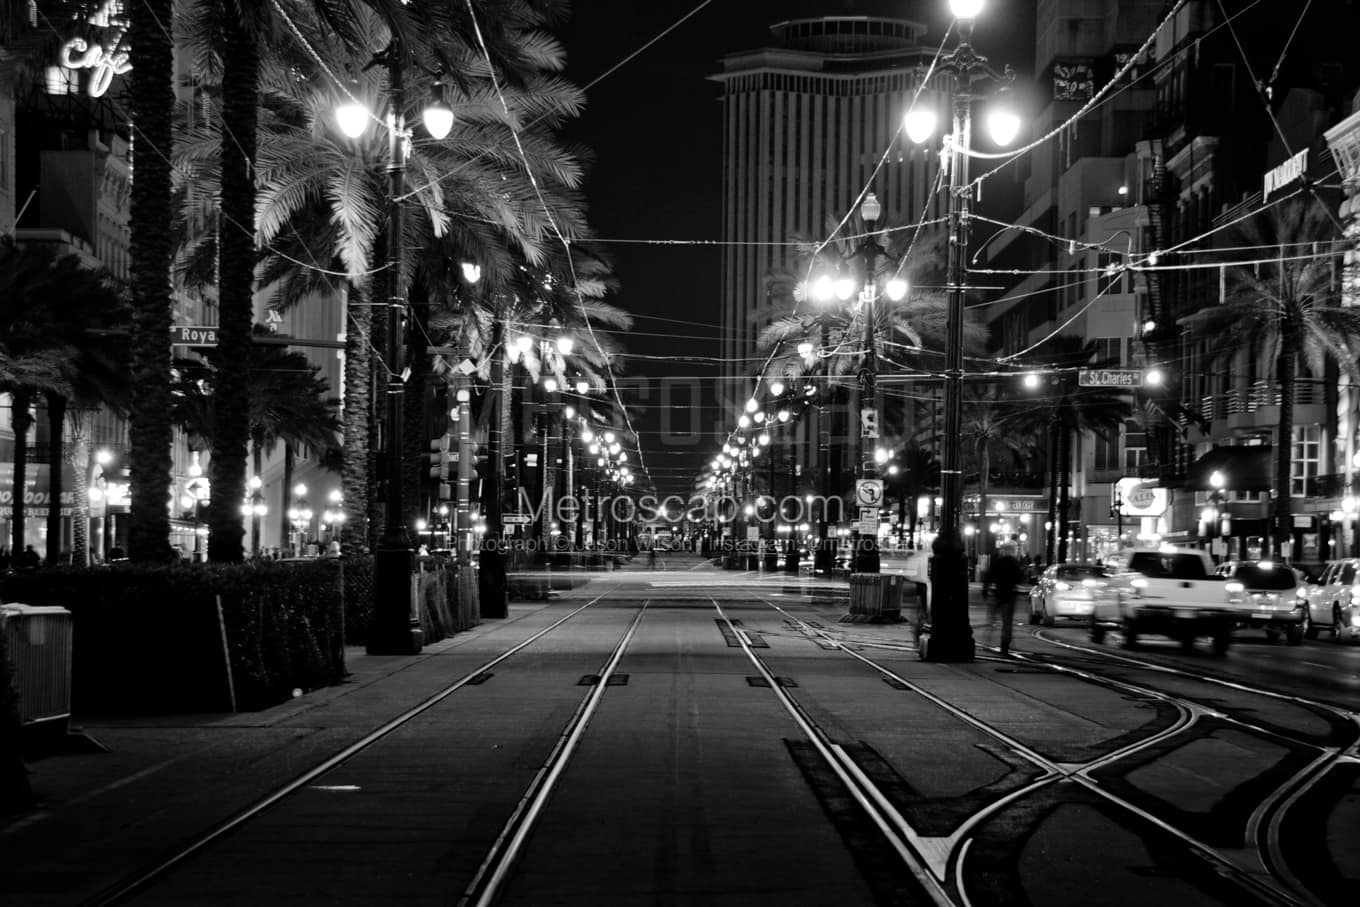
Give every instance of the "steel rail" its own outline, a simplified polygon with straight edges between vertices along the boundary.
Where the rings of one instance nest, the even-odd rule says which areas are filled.
[[[483,663],[448,685],[365,735],[273,791],[219,823],[172,854],[85,902],[100,907],[116,904],[147,887],[169,871],[274,805],[379,741],[445,699],[477,677],[519,652],[593,605],[611,592],[611,588],[541,629],[497,656]]]
[[[1010,735],[902,677],[891,669],[853,650],[830,634],[809,625],[774,602],[758,599],[806,631],[891,679],[962,721],[997,740],[1049,773],[1032,783],[1027,790],[1066,779],[1074,781],[1088,790],[1134,814],[1177,839],[1244,888],[1268,899],[1287,904],[1303,905],[1298,892],[1285,890],[1274,884],[1275,879],[1263,879],[1227,855],[1187,834],[1164,820],[1103,788],[1086,773],[1101,765],[1143,751],[1183,732],[1204,715],[1233,719],[1199,703],[1149,687],[1144,687],[1063,666],[1063,670],[1102,685],[1118,687],[1163,701],[1177,708],[1181,718],[1174,725],[1138,742],[1078,765],[1057,763],[1020,742]],[[966,834],[989,816],[1017,797],[1022,792],[1013,792],[971,815],[953,832],[932,847],[944,852],[943,860],[949,862],[951,856],[957,888],[966,900],[958,869]],[[1049,668],[1057,667],[1038,660],[1023,659],[1026,663]],[[1262,733],[1271,733],[1244,722],[1237,723]],[[1258,848],[1257,859],[1264,871],[1265,861]],[[943,879],[946,874],[939,866],[931,867]]]
[[[559,736],[554,748],[537,773],[491,847],[459,902],[459,906],[474,903],[479,907],[487,907],[495,901],[537,820],[577,747],[583,734],[603,695],[609,679],[614,673],[650,602],[645,600],[626,631],[606,660],[595,683]]]

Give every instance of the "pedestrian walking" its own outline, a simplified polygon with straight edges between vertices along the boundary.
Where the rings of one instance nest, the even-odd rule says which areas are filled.
[[[990,620],[994,622],[999,619],[1001,624],[999,649],[1002,655],[1008,655],[1012,633],[1014,614],[1014,603],[1017,588],[1024,575],[1020,564],[1013,554],[1003,551],[994,558],[990,566],[984,585],[984,596],[987,589],[991,589],[993,596],[990,612]]]
[[[654,544],[648,548],[648,568],[654,570],[656,567],[657,558],[655,545]]]
[[[42,560],[31,544],[26,546],[25,550],[20,556],[20,563],[19,565],[21,569],[35,571],[41,567]]]
[[[12,565],[12,560],[8,547],[0,547],[0,573],[8,571]]]

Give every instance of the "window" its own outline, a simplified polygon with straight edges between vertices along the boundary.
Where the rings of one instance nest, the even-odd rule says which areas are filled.
[[[1296,426],[1293,431],[1290,494],[1295,497],[1303,496],[1309,479],[1319,475],[1320,439],[1320,431],[1318,425],[1308,425]]]
[[[1096,356],[1094,362],[1098,365],[1119,365],[1123,363],[1121,338],[1097,338],[1093,344]]]
[[[1146,459],[1146,447],[1128,447],[1126,446],[1124,450],[1124,471],[1126,475],[1137,475],[1142,465]]]

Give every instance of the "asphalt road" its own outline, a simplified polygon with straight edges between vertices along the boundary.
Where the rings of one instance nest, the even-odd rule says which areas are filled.
[[[89,903],[183,904],[754,905],[1352,904],[1360,877],[1360,777],[1353,686],[1359,652],[1319,641],[1288,649],[1245,641],[1220,658],[1152,643],[1136,651],[1091,644],[1081,629],[1017,626],[1013,656],[945,666],[920,662],[911,623],[847,623],[845,583],[725,572],[683,555],[669,555],[662,570],[608,573],[440,645],[347,696],[336,695],[270,723],[272,748],[252,784],[204,762],[199,781],[218,785],[216,819],[167,798],[125,826],[135,832],[173,815],[175,836],[130,854],[117,880]],[[80,867],[74,828],[51,822],[0,834],[0,852],[46,867],[60,858]],[[160,768],[112,784],[130,805]],[[10,885],[10,903],[69,903]],[[981,607],[974,609],[979,640],[992,638]],[[292,732],[303,742],[291,749],[277,739]]]

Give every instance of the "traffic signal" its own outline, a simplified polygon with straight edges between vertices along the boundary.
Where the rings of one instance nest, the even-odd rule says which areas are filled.
[[[430,457],[429,476],[444,482],[448,481],[450,474],[450,464],[452,457],[450,436],[446,433],[438,438],[430,440]]]

